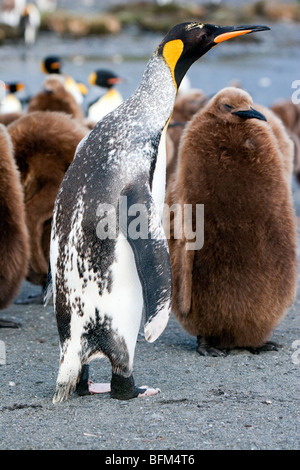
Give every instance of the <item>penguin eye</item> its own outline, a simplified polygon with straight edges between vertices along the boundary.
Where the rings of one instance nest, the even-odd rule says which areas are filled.
[[[203,41],[207,40],[208,36],[208,34],[204,33],[203,33],[200,39]]]
[[[224,104],[224,107],[226,111],[231,111],[233,108],[233,106],[226,104]]]

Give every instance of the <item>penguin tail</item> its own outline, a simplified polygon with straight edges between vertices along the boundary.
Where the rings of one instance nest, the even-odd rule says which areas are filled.
[[[46,307],[53,294],[53,286],[51,270],[50,266],[49,265],[48,277],[44,293],[44,307]]]
[[[154,342],[162,333],[167,325],[169,319],[170,313],[170,308],[168,304],[159,310],[156,314],[151,316],[147,321],[144,326],[144,333],[146,341],[150,342]]]

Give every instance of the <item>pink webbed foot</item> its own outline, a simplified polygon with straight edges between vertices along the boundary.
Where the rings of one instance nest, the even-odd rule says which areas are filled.
[[[88,381],[88,386],[89,392],[90,394],[94,394],[107,393],[111,391],[111,387],[110,383],[95,383],[91,381]]]
[[[141,393],[138,394],[137,398],[144,397],[153,396],[161,392],[162,391],[158,388],[151,388],[146,385],[144,385],[138,388],[142,390],[145,389],[147,389]]]

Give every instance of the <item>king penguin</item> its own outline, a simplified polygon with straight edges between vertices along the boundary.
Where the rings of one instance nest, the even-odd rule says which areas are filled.
[[[22,103],[20,99],[19,99],[17,95],[20,91],[24,90],[25,86],[22,82],[16,82],[6,83],[2,82],[1,85],[2,92],[4,95],[3,99],[0,102],[0,114],[21,113],[22,111]]]
[[[100,119],[120,105],[123,101],[122,95],[120,93],[115,87],[115,85],[124,81],[123,79],[112,72],[108,70],[103,69],[99,69],[89,75],[89,81],[90,85],[104,89],[105,93],[99,97],[99,96],[89,104],[87,112],[88,118],[92,121],[98,122]]]
[[[264,26],[235,26],[225,27],[187,22],[174,26],[158,46],[147,65],[138,88],[124,103],[97,123],[93,130],[79,143],[72,162],[59,189],[54,208],[51,239],[49,285],[45,297],[46,303],[52,291],[60,341],[60,361],[54,403],[63,401],[76,389],[79,395],[110,391],[112,398],[124,400],[159,393],[158,389],[136,386],[133,377],[133,361],[138,332],[143,312],[145,340],[152,342],[160,336],[167,324],[171,308],[172,284],[168,244],[162,228],[161,217],[164,203],[166,167],[165,144],[166,128],[172,112],[178,88],[183,77],[191,65],[218,43],[235,36],[270,29]],[[112,368],[111,383],[103,385],[90,383],[88,379],[88,364],[92,359],[103,356],[109,358]]]

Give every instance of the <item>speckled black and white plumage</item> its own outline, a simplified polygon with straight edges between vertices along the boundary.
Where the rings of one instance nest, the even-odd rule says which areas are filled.
[[[94,357],[103,354],[110,359],[114,373],[129,377],[132,373],[133,356],[144,302],[147,322],[145,328],[146,339],[152,341],[159,335],[166,325],[170,311],[171,293],[171,276],[167,244],[160,224],[158,206],[164,203],[165,157],[162,152],[157,160],[158,149],[164,127],[172,111],[176,92],[170,72],[164,65],[162,57],[154,57],[149,64],[140,86],[134,95],[115,111],[99,122],[89,136],[79,144],[73,162],[66,175],[57,197],[54,213],[51,247],[51,266],[56,313],[61,344],[61,358],[58,385],[55,401],[59,401],[66,397],[75,386],[82,366]],[[95,235],[98,221],[97,210],[101,203],[113,204],[117,209],[120,195],[127,196],[128,207],[135,203],[145,203],[151,213],[149,228],[149,240],[130,241],[123,236],[121,227],[118,238],[101,240]],[[162,100],[159,82],[163,85],[164,95]],[[136,249],[135,257],[132,246]]]
[[[51,248],[51,265],[54,301],[61,346],[61,357],[54,402],[59,402],[67,397],[86,372],[86,364],[93,358],[104,355],[109,358],[112,368],[111,395],[116,398],[132,398],[144,391],[134,386],[132,371],[134,352],[143,309],[145,313],[145,336],[148,341],[153,341],[161,334],[167,323],[170,311],[172,282],[167,242],[160,222],[165,193],[165,129],[172,112],[178,86],[189,66],[214,45],[213,39],[223,31],[217,27],[195,23],[186,23],[174,27],[159,46],[148,63],[139,87],[131,97],[111,113],[98,122],[94,129],[80,143],[57,196],[53,217]],[[116,210],[121,196],[127,197],[128,208],[137,202],[147,208],[149,222],[147,239],[125,237],[130,219],[116,227],[118,235],[113,239],[101,239],[97,237],[96,228],[99,221],[99,204],[111,204]]]

